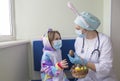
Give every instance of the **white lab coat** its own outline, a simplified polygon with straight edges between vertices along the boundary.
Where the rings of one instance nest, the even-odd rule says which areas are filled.
[[[100,43],[99,49],[100,51],[100,56],[98,59],[98,54],[93,54],[91,58],[91,55],[92,51],[98,47],[98,39],[97,37],[91,40],[87,39],[85,39],[84,44],[84,53],[81,53],[83,41],[83,38],[77,37],[75,43],[75,51],[78,55],[79,56],[80,56],[85,59],[94,63],[96,68],[96,72],[95,72],[91,70],[90,69],[88,74],[85,78],[79,79],[77,80],[80,81],[116,81],[115,78],[112,67],[113,57],[111,42],[108,36],[107,36],[102,33],[97,34],[99,35]]]

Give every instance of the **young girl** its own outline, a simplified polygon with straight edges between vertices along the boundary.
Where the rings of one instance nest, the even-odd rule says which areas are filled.
[[[64,60],[66,59],[62,60],[61,51],[60,49],[62,45],[62,42],[60,34],[58,31],[49,30],[43,37],[43,43],[44,47],[43,50],[43,54],[41,64],[41,75],[42,81],[68,81],[63,72],[64,67],[65,68],[68,68],[68,64],[66,60]]]

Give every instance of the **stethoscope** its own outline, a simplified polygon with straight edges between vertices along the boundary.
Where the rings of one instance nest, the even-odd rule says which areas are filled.
[[[99,51],[100,41],[99,36],[97,30],[96,32],[97,34],[98,44],[97,48],[92,51],[91,54],[90,59],[93,55],[94,54],[98,54],[98,59],[100,56],[100,49]],[[84,50],[85,38],[83,38],[82,48],[81,53],[84,53]]]

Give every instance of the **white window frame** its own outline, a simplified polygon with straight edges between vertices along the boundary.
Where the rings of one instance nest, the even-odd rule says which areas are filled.
[[[15,13],[14,0],[9,0],[10,2],[10,14],[11,26],[10,25],[11,29],[11,35],[0,35],[0,42],[7,41],[15,40],[16,39],[15,32],[15,15],[14,11]]]

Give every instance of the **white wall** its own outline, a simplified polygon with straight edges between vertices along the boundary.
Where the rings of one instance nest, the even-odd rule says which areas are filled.
[[[17,42],[4,43],[0,43],[0,81],[27,81],[29,80],[29,76],[27,75],[29,75],[28,64],[28,44],[27,42],[23,43],[24,42],[19,42],[15,41]]]
[[[16,21],[17,39],[38,39],[44,34],[47,29],[51,27],[55,29],[59,30],[62,35],[62,37],[68,38],[69,37],[75,37],[74,28],[74,24],[73,22],[76,16],[73,13],[67,6],[67,4],[68,0],[34,0],[15,0],[15,7]],[[103,21],[103,2],[104,0],[71,0],[75,6],[80,12],[83,11],[88,11],[95,14],[97,16]],[[100,30],[102,30],[101,27]]]
[[[103,32],[109,36],[110,36],[111,24],[111,0],[104,0],[103,11]]]
[[[120,81],[120,35],[119,37],[120,33],[120,0],[110,0],[112,1],[111,12],[112,10],[111,17],[112,18],[111,25],[111,36],[113,44],[114,58],[114,68],[117,75],[118,81]]]
[[[57,30],[60,31],[62,38],[73,38],[75,37],[74,28],[74,24],[73,22],[76,16],[73,13],[67,6],[67,3],[69,0],[15,0],[15,9],[16,29],[16,33],[17,39],[29,39],[31,40],[40,39],[43,34],[45,33],[48,28],[52,28]],[[85,11],[91,12],[92,13],[100,18],[101,22],[103,22],[103,2],[104,0],[70,0],[75,6],[80,12]],[[30,63],[30,78],[33,79],[39,79],[40,77],[39,72],[35,72],[33,69],[33,56],[32,51],[31,49],[31,54],[29,58],[30,60],[29,65]],[[102,23],[99,29],[101,32],[103,28],[102,29],[103,24]]]

